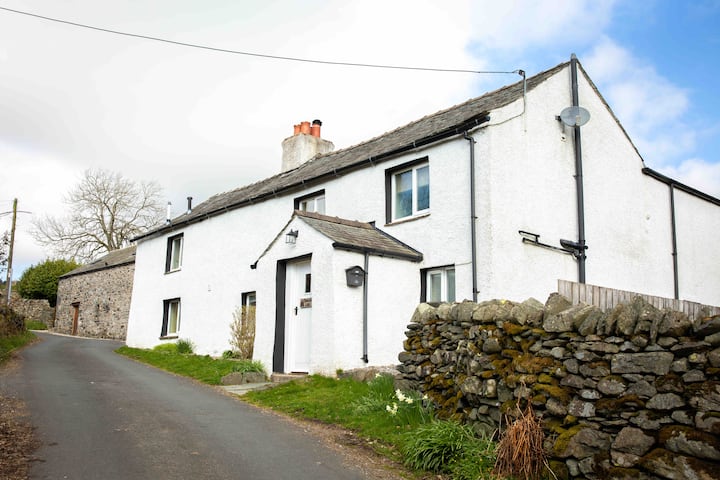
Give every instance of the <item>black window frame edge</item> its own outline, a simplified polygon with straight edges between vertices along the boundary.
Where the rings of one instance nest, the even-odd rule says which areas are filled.
[[[324,187],[312,193],[306,194],[299,197],[294,197],[293,202],[294,210],[299,210],[300,203],[305,200],[322,195],[322,197],[326,195]]]
[[[160,336],[159,338],[162,340],[178,338],[177,332],[169,335],[167,331],[169,318],[168,316],[169,312],[169,306],[171,302],[177,301],[180,306],[181,304],[181,297],[173,297],[175,298],[163,299],[163,317]]]
[[[184,248],[184,232],[180,232],[180,233],[167,237],[166,249],[166,253],[165,272],[166,274],[175,272],[181,269],[172,270],[170,268],[172,260],[172,245],[175,239],[179,237],[183,239],[183,250]]]

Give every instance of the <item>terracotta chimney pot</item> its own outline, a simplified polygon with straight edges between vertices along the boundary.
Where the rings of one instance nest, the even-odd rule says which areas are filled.
[[[317,120],[313,120],[311,127],[311,135],[315,137],[320,138],[321,134],[320,133],[322,123],[321,121],[316,119]]]
[[[310,122],[306,121],[300,123],[300,133],[306,134],[310,134]]]
[[[293,128],[294,128],[293,135],[296,135],[300,133],[300,124],[295,124]]]

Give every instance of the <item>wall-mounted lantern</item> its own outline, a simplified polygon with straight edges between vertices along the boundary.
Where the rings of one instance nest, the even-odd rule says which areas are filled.
[[[286,244],[294,245],[296,242],[299,233],[298,230],[293,230],[291,229],[286,235],[285,240]]]
[[[346,269],[346,276],[347,286],[352,287],[357,287],[362,286],[364,282],[365,272],[360,266],[354,266]]]

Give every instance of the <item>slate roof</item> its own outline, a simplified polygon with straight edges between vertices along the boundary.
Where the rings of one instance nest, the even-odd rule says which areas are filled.
[[[427,116],[362,143],[340,150],[318,155],[294,169],[228,192],[215,195],[194,207],[191,213],[182,215],[174,219],[170,223],[136,237],[136,240],[174,230],[184,225],[198,222],[213,216],[285,193],[304,188],[313,183],[330,177],[344,174],[356,169],[373,165],[395,155],[459,134],[480,125],[489,120],[489,112],[509,104],[523,96],[523,82],[521,81]],[[525,85],[526,91],[530,91],[567,66],[569,61],[528,78]]]
[[[106,255],[86,265],[81,266],[59,277],[60,278],[65,278],[77,275],[89,273],[120,266],[135,263],[136,245],[112,251]]]
[[[313,228],[333,241],[333,247],[338,249],[368,253],[374,255],[405,259],[417,262],[422,261],[423,257],[421,253],[369,223],[348,220],[309,212],[295,211],[294,215]]]

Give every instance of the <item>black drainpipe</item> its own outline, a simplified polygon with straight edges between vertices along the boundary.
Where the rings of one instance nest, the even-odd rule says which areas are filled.
[[[578,282],[584,284],[585,282],[585,262],[586,258],[585,249],[586,242],[585,237],[584,212],[583,178],[582,167],[582,160],[581,139],[580,126],[574,126],[574,147],[575,155],[577,206],[578,232],[578,244],[579,248],[576,256],[578,263]],[[577,71],[577,57],[572,53],[570,62],[571,72],[572,106],[579,106]]]
[[[368,308],[368,277],[369,256],[368,252],[365,252],[364,257],[364,271],[363,294],[363,354],[362,359],[364,363],[368,363],[368,316],[367,312]]]
[[[676,217],[675,213],[674,192],[674,186],[671,181],[669,184],[670,197],[671,221],[672,249],[673,265],[674,287],[674,298],[679,300],[679,289],[678,270],[677,247]]]
[[[470,153],[470,211],[471,233],[471,259],[472,281],[472,294],[473,302],[477,303],[478,292],[477,285],[476,233],[476,218],[475,195],[475,162],[474,149],[476,141],[472,136],[468,135],[467,130],[464,134],[464,138],[469,141]]]

